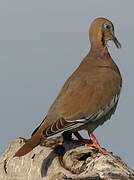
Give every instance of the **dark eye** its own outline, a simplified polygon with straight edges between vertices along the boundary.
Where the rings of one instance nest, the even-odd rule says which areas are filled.
[[[109,24],[105,23],[104,26],[104,28],[108,30],[108,32],[111,28],[111,26]]]

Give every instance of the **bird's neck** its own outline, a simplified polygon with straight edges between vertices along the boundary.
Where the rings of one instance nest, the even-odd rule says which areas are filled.
[[[101,46],[97,46],[93,45],[95,46],[91,46],[91,48],[88,54],[86,59],[84,60],[88,62],[87,63],[88,64],[89,61],[90,62],[89,64],[92,64],[93,66],[96,65],[102,67],[106,67],[114,69],[116,72],[120,73],[118,68],[117,66],[110,55],[109,51],[108,53],[108,49],[105,45],[105,47]]]
[[[107,46],[104,46],[97,44],[92,45],[91,43],[91,48],[89,54],[90,56],[103,58],[104,59],[111,58],[110,54],[109,54]]]

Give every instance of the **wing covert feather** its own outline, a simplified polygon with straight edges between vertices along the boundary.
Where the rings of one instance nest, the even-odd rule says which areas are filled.
[[[119,93],[121,87],[120,86],[120,78],[119,76],[114,70],[105,68],[102,69],[98,68],[98,72],[93,73],[87,73],[87,72],[80,77],[76,79],[75,79],[73,83],[62,100],[60,106],[59,111],[62,117],[69,120],[76,119],[78,118],[79,114],[83,114],[86,117],[90,116],[90,114],[95,113],[100,109],[105,109],[105,108],[115,95]],[[107,78],[104,77],[107,76]]]

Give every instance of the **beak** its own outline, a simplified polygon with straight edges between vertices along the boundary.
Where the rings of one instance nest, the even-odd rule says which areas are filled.
[[[113,33],[109,33],[111,34],[111,41],[112,39],[115,44],[117,48],[121,48],[121,44],[120,43],[117,39]]]

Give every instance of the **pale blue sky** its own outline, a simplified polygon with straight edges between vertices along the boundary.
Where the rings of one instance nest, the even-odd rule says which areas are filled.
[[[96,0],[92,1],[88,0],[58,0],[54,1],[50,0],[25,0],[21,1],[15,0],[1,0],[0,3],[0,119],[1,123],[0,130],[0,154],[5,150],[10,142],[18,137],[22,137],[29,138],[33,130],[39,125],[66,79],[72,73],[89,50],[88,30],[91,23],[96,17],[104,17],[110,19],[113,23],[115,27],[115,32],[118,39],[122,45],[122,49],[118,50],[113,43],[109,43],[111,55],[120,68],[123,80],[123,86],[120,101],[118,107],[114,116],[102,126],[96,129],[95,133],[101,145],[105,147],[109,151],[111,151],[115,154],[121,156],[130,167],[134,168],[133,152],[134,150],[133,140],[134,128],[133,116],[134,98],[134,89],[133,78],[134,74],[133,45],[134,33],[133,12],[134,2],[131,0],[128,1],[118,0],[109,1],[105,0],[100,1]],[[81,133],[86,136],[86,132]]]

